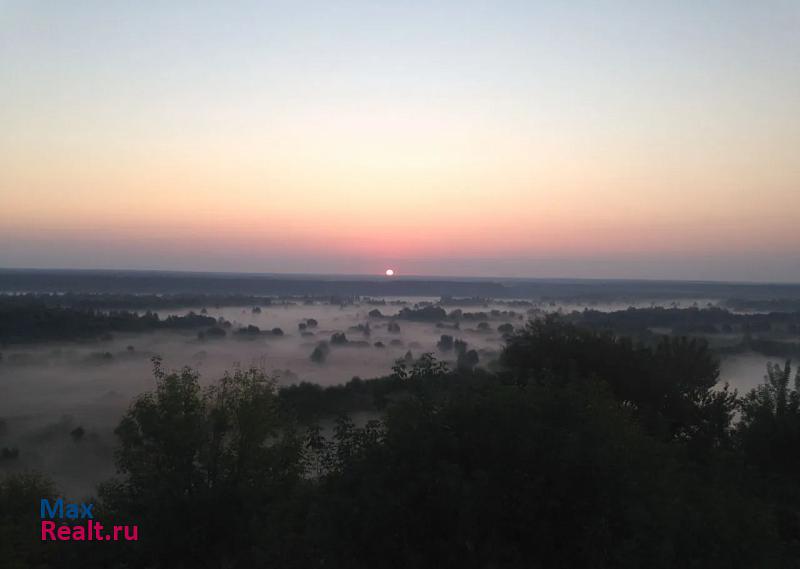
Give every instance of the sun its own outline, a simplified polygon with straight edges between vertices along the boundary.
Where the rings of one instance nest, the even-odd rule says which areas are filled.
[[[385,270],[385,275],[389,277],[393,276],[394,274],[394,270],[390,268]]]

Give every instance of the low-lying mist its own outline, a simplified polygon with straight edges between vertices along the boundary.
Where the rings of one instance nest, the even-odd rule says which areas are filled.
[[[442,353],[435,346],[443,333],[465,341],[479,353],[482,363],[493,359],[504,343],[497,326],[504,324],[523,325],[521,318],[491,318],[488,329],[477,330],[478,322],[463,325],[460,329],[441,329],[432,322],[398,321],[368,315],[371,310],[379,309],[385,317],[398,313],[400,306],[310,304],[290,304],[255,307],[190,308],[160,312],[160,316],[203,312],[231,323],[224,337],[199,338],[196,331],[119,334],[102,341],[16,345],[3,350],[3,363],[0,367],[0,448],[19,449],[18,459],[2,461],[2,468],[15,470],[36,469],[50,474],[67,493],[82,494],[92,492],[97,483],[112,475],[113,430],[134,397],[156,386],[152,376],[152,357],[159,356],[167,368],[190,366],[199,370],[204,382],[210,383],[235,366],[264,368],[282,385],[304,381],[327,385],[343,383],[356,376],[366,378],[389,374],[393,363],[410,352],[413,357],[432,351],[441,359],[454,362],[454,352]],[[316,363],[309,358],[318,344],[327,341],[329,348],[324,362]],[[248,335],[236,331],[254,325],[266,334]],[[330,343],[332,335],[343,332],[348,343]],[[317,322],[313,327],[299,328],[310,320]],[[400,326],[390,332],[390,321]],[[283,334],[269,332],[278,327]]]
[[[526,319],[547,312],[581,310],[587,306],[579,303],[544,303],[532,309],[503,303],[482,305],[447,303],[447,311],[486,312],[486,318],[462,320],[459,324],[394,318],[404,307],[427,306],[436,299],[388,299],[349,304],[286,302],[262,306],[196,307],[159,311],[159,317],[201,312],[225,324],[225,335],[198,334],[197,330],[115,334],[106,340],[10,346],[2,350],[3,359],[0,365],[0,449],[20,453],[11,460],[0,460],[0,467],[9,470],[35,469],[47,473],[70,495],[93,493],[97,483],[113,475],[114,428],[134,397],[156,386],[152,376],[152,357],[159,356],[167,369],[190,366],[199,370],[203,381],[210,384],[235,366],[263,368],[283,386],[303,381],[326,385],[342,384],[354,377],[368,378],[388,375],[397,359],[429,352],[454,366],[456,355],[452,347],[437,345],[444,334],[463,341],[478,353],[480,366],[490,365],[504,345],[503,333],[523,326]],[[743,392],[761,382],[767,360],[773,359],[752,352],[723,357],[721,379]],[[311,355],[320,342],[328,343],[324,361],[312,361]],[[617,310],[627,307],[617,303],[600,306],[592,304],[594,310]],[[347,342],[331,342],[332,336],[344,333]],[[248,327],[258,327],[259,333],[247,333]],[[639,306],[652,306],[654,302],[640,302]]]

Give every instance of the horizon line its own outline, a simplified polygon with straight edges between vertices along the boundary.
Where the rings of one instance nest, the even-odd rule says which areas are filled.
[[[753,281],[693,279],[678,279],[607,277],[573,277],[567,276],[547,277],[479,276],[404,274],[389,276],[378,273],[292,273],[271,272],[170,269],[112,268],[74,268],[52,267],[0,267],[0,272],[62,272],[85,273],[148,273],[152,274],[193,275],[243,276],[256,277],[287,277],[305,279],[332,277],[338,280],[350,278],[383,281],[414,280],[451,281],[485,281],[550,282],[616,282],[639,283],[677,283],[694,284],[756,286],[800,286],[800,281]]]

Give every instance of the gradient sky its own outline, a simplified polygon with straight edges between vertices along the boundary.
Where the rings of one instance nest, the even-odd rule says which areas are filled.
[[[379,273],[391,266],[401,274],[800,281],[800,5],[799,1],[543,2],[466,1],[174,2],[0,0],[0,267],[131,268],[320,273]]]

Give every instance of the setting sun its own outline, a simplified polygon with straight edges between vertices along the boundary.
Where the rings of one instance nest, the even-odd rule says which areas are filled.
[[[394,275],[394,270],[392,269],[386,269],[385,274],[385,275],[390,277]]]

